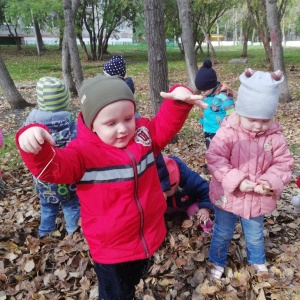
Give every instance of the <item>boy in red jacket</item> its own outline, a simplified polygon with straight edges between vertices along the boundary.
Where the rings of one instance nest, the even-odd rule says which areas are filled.
[[[79,91],[81,111],[78,117],[78,136],[62,149],[53,148],[54,142],[46,127],[40,124],[28,125],[17,132],[16,141],[24,161],[35,177],[42,180],[55,183],[76,183],[81,206],[82,228],[90,249],[99,283],[99,299],[133,299],[135,295],[135,286],[147,270],[149,259],[159,247],[164,239],[166,232],[164,220],[164,213],[166,209],[166,202],[162,193],[155,163],[155,157],[167,144],[182,127],[194,103],[202,105],[201,96],[193,95],[188,88],[178,85],[171,88],[169,93],[160,93],[165,99],[158,113],[153,119],[145,118],[135,119],[135,102],[132,92],[125,82],[117,76],[98,75],[84,81]],[[187,102],[175,101],[171,99],[183,100]]]

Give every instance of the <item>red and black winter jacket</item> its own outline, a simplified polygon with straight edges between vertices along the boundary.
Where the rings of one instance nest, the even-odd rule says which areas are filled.
[[[83,232],[90,248],[92,257],[96,262],[111,264],[148,258],[158,249],[165,237],[166,232],[164,220],[164,213],[166,209],[166,203],[161,189],[154,158],[167,144],[182,127],[192,106],[183,102],[165,99],[158,113],[153,119],[143,118],[136,121],[136,133],[125,149],[115,148],[102,142],[97,135],[86,127],[80,112],[78,120],[78,136],[63,149],[53,149],[49,143],[42,144],[42,149],[37,155],[30,154],[20,150],[23,160],[29,169],[36,177],[42,172],[40,179],[49,182],[65,184],[75,182],[77,183],[77,191],[80,201]],[[17,134],[16,141],[21,133],[29,126],[21,129]],[[179,85],[171,87],[171,91]]]

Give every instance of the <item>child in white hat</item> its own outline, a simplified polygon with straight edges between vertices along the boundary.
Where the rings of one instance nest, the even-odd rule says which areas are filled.
[[[45,125],[48,129],[55,142],[55,147],[62,148],[66,146],[70,141],[76,137],[77,133],[77,126],[75,122],[75,116],[67,110],[70,100],[70,96],[68,88],[60,79],[51,77],[43,77],[38,80],[36,87],[38,108],[31,111],[25,122],[25,125],[39,123]],[[76,193],[76,184],[55,184],[42,181],[38,178],[34,177],[36,191],[40,199],[41,209],[40,208],[41,218],[39,228],[39,236],[42,237],[53,232],[56,228],[56,219],[61,207],[64,214],[64,218],[66,223],[66,229],[68,234],[72,234],[78,227],[78,222],[80,215],[80,211],[79,200]]]
[[[292,198],[292,199],[291,203],[293,207],[295,212],[298,213],[300,213],[300,194],[297,195]],[[300,177],[299,175],[296,182],[296,186],[297,185],[299,189],[300,187]]]
[[[283,80],[282,72],[270,73],[247,69],[240,77],[241,84],[238,91],[236,106],[236,112],[232,112],[229,116],[225,118],[211,143],[206,155],[208,168],[212,175],[210,186],[210,199],[215,207],[215,213],[214,228],[210,247],[209,260],[213,265],[210,276],[215,279],[220,279],[226,265],[226,259],[229,245],[234,233],[236,221],[240,220],[245,237],[248,263],[258,272],[267,272],[263,230],[264,215],[276,209],[276,203],[292,174],[293,158],[288,148],[280,125],[273,120],[279,101],[279,85]]]

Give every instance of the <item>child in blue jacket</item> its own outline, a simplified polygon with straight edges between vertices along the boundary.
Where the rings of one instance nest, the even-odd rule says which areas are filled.
[[[203,110],[199,121],[203,129],[206,146],[207,150],[211,140],[215,135],[221,124],[226,115],[229,115],[233,110],[234,112],[235,103],[234,103],[232,90],[226,85],[217,81],[217,76],[215,71],[212,67],[212,63],[210,60],[206,59],[203,63],[202,67],[198,71],[196,75],[195,81],[195,85],[198,91],[201,95],[205,97],[204,100],[208,105],[208,108]]]
[[[175,156],[164,156],[164,158],[169,174],[171,189],[170,191],[164,192],[167,202],[168,210],[169,212],[179,210],[183,210],[187,212],[189,218],[192,219],[196,218],[200,221],[200,225],[205,232],[211,232],[213,223],[210,219],[210,212],[214,210],[213,205],[210,201],[209,194],[209,185],[207,181],[202,178],[199,174],[189,168],[182,160]]]
[[[67,87],[60,79],[52,77],[41,77],[36,85],[38,109],[33,109],[25,121],[25,125],[35,123],[39,123],[47,125],[55,142],[55,147],[64,148],[70,141],[76,137],[77,133],[77,125],[75,121],[75,116],[67,110],[70,100],[70,95]],[[55,184],[38,180],[38,178],[32,177],[35,184],[36,191],[40,199],[41,207],[41,218],[39,228],[39,236],[42,237],[50,233],[56,229],[56,219],[58,215],[60,206],[64,214],[64,218],[66,223],[66,231],[71,235],[78,227],[78,223],[80,216],[80,210],[79,199],[76,193],[76,184]]]

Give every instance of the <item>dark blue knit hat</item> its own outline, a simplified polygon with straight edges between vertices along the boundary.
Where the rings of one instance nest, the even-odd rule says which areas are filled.
[[[216,87],[217,85],[217,76],[215,71],[212,67],[212,61],[208,59],[204,60],[202,67],[198,70],[195,80],[195,85],[197,89],[201,91],[205,91]]]
[[[106,74],[107,72],[107,75],[114,76],[116,75],[124,77],[126,73],[126,63],[122,55],[115,55],[104,65],[103,69]]]

